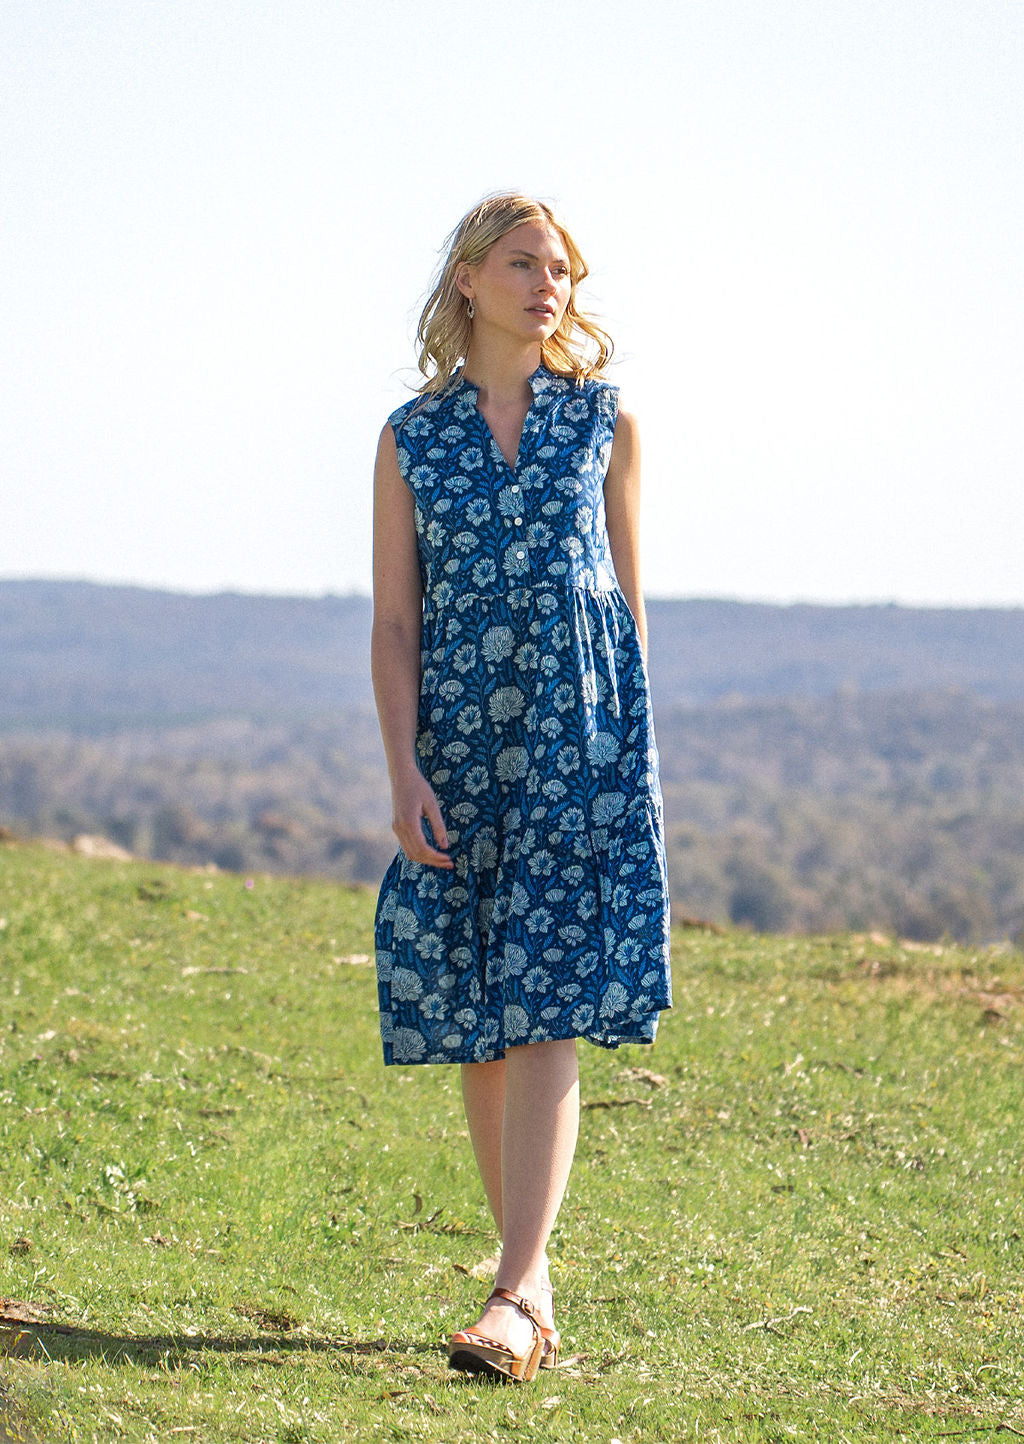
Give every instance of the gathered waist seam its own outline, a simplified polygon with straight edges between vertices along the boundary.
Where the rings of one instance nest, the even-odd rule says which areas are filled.
[[[470,603],[481,601],[490,602],[508,601],[527,593],[571,594],[580,593],[599,597],[622,596],[621,588],[616,583],[600,586],[582,583],[556,584],[546,581],[522,585],[502,590],[460,592],[455,600],[438,607],[428,592],[424,597],[424,609],[439,615],[457,610]]]

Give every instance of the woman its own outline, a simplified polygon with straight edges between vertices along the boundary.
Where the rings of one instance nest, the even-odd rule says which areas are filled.
[[[601,376],[612,352],[609,338],[577,308],[576,289],[587,272],[577,246],[546,204],[506,193],[485,199],[456,228],[438,281],[419,322],[421,393],[393,414],[381,434],[375,471],[373,675],[400,849],[383,879],[375,926],[385,1063],[459,1062],[470,1140],[503,1245],[494,1290],[476,1324],[450,1341],[452,1367],[524,1381],[557,1362],[558,1344],[546,1250],[567,1183],[579,1129],[577,1037],[605,1046],[654,1041],[659,1011],[670,1006],[667,899],[660,794],[645,663],[645,617],[638,568],[639,454],[636,425]]]

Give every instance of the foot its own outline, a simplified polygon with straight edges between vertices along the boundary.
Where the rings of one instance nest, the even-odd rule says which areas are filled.
[[[490,1340],[509,1348],[517,1356],[528,1352],[533,1343],[534,1333],[531,1323],[514,1304],[499,1298],[491,1298],[487,1303],[479,1319],[464,1332]],[[547,1321],[538,1302],[538,1322],[546,1326]],[[514,1289],[510,1290],[531,1297],[526,1290]]]

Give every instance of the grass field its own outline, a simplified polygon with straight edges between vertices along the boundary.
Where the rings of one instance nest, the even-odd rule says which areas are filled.
[[[585,1107],[579,1157],[552,1250],[567,1367],[527,1389],[498,1388],[446,1371],[443,1339],[474,1316],[487,1287],[473,1272],[496,1248],[461,1117],[456,1070],[380,1067],[371,954],[372,894],[319,883],[190,873],[150,864],[96,863],[35,848],[0,849],[0,1258],[3,1264],[2,1380],[10,1427],[49,1441],[467,1441],[541,1438],[578,1441],[991,1440],[1024,1435],[1024,1186],[1021,1175],[1024,956],[1009,950],[912,947],[878,938],[800,939],[680,932],[675,941],[676,1002],[653,1050],[581,1050]]]

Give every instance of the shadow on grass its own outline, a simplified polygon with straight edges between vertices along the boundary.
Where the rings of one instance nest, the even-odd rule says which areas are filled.
[[[88,1359],[99,1359],[108,1364],[126,1363],[171,1368],[186,1366],[205,1354],[236,1356],[240,1362],[273,1364],[283,1362],[283,1356],[307,1353],[349,1356],[437,1354],[440,1347],[428,1343],[402,1340],[358,1340],[324,1337],[296,1332],[269,1332],[239,1336],[200,1334],[123,1335],[96,1329],[37,1323],[0,1328],[0,1356],[44,1359],[53,1362],[72,1363]]]

